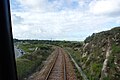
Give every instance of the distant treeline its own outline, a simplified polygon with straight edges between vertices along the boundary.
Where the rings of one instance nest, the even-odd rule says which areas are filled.
[[[72,48],[77,47],[81,47],[83,43],[82,41],[67,41],[63,40],[65,41],[52,40],[24,40],[14,39],[14,43],[17,42],[27,43],[34,44],[47,44],[59,46],[64,47],[74,47]]]

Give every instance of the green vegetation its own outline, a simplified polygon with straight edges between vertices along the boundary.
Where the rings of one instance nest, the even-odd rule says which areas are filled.
[[[73,49],[75,48],[67,48],[69,47],[65,48],[65,50],[69,52],[76,62],[80,67],[81,65],[81,61],[80,60],[81,56],[79,52],[76,50]],[[75,69],[75,71],[77,79],[78,80],[82,80],[83,79],[78,70],[74,65]],[[74,64],[74,63],[73,62],[73,64]]]
[[[90,36],[86,38],[82,46],[77,47],[77,49],[76,51],[76,47],[68,48],[68,50],[71,54],[72,56],[79,65],[83,70],[84,72],[87,76],[89,80],[98,80],[102,77],[103,77],[102,80],[119,80],[120,78],[120,57],[119,59],[120,53],[120,27],[117,27],[110,30],[106,31],[105,31],[98,33],[94,33]],[[105,69],[105,70],[108,75],[109,76],[104,76],[100,74],[104,74],[106,73],[101,73],[103,66],[103,62],[104,62],[106,58],[106,54],[109,53],[109,55],[106,68]],[[108,50],[109,46],[110,48],[108,52]]]
[[[53,50],[52,46],[47,45],[45,44],[46,45],[40,44],[34,44],[36,43],[32,44],[25,44],[23,43],[19,45],[19,48],[23,48],[21,49],[23,50],[27,53],[25,54],[19,58],[16,59],[17,67],[18,79],[20,80],[24,80],[22,79],[26,78],[37,70],[40,70],[43,65],[43,63],[42,65],[43,61],[45,61],[47,57],[51,54]],[[37,47],[38,47],[36,51],[35,48]],[[35,49],[32,49],[33,48]]]
[[[46,60],[46,59],[50,54],[53,51],[52,46],[59,46],[65,48],[71,55],[82,69],[85,74],[86,74],[88,79],[91,80],[100,80],[98,79],[102,78],[102,80],[119,80],[120,78],[120,40],[120,27],[117,27],[107,31],[103,31],[99,33],[94,33],[90,36],[85,39],[84,42],[70,41],[60,41],[42,40],[19,40],[15,39],[14,42],[19,44],[19,48],[25,51],[27,54],[24,55],[16,60],[17,64],[18,75],[20,80],[22,80],[29,75],[34,72],[35,72],[36,69],[40,69],[41,66],[42,68],[42,62]],[[75,69],[78,80],[82,80],[82,78],[77,70],[78,69]],[[103,64],[107,58],[105,69],[104,67],[104,70],[106,71],[102,72],[102,70],[104,65]],[[107,76],[105,75],[106,73],[107,75]],[[106,55],[107,54],[109,55]]]
[[[18,79],[21,80],[25,77],[27,77],[27,75],[28,75],[32,72],[34,71],[32,70],[34,62],[27,59],[18,59],[17,62],[17,69]]]
[[[66,48],[66,50],[70,52],[71,56],[74,58],[78,65],[80,65],[80,61],[81,63],[80,59],[81,57],[80,52],[77,51],[71,48]]]
[[[76,51],[77,53],[77,48],[82,46],[83,42],[69,41],[58,41],[42,40],[19,40],[15,39],[14,42],[15,40],[16,45],[18,45],[18,48],[23,49],[21,50],[26,51],[24,52],[28,54],[25,54],[21,57],[17,59],[17,68],[19,80],[23,80],[23,78],[28,77],[31,73],[35,72],[36,69],[42,67],[42,62],[48,57],[52,50],[51,47],[54,46],[69,47]],[[80,78],[80,76],[77,70],[76,71],[76,72],[79,78]],[[79,60],[80,56],[79,58],[79,54],[78,53],[78,58],[75,60]],[[38,49],[37,50],[37,51],[34,50]]]
[[[88,64],[82,67],[84,67],[84,71],[85,71],[89,78],[89,79],[93,80],[97,80],[96,79],[101,77],[101,71],[103,64],[103,62],[106,58],[106,54],[107,48],[110,46],[111,47],[110,52],[111,52],[109,58],[108,56],[108,61],[106,69],[106,71],[108,75],[107,77],[103,77],[103,80],[118,80],[120,77],[120,73],[119,75],[120,71],[116,68],[119,66],[120,68],[119,62],[120,60],[118,56],[120,56],[119,52],[120,54],[120,27],[117,27],[110,30],[106,31],[104,31],[99,33],[95,33],[92,35],[86,38],[85,43],[88,43],[88,45],[86,46],[84,51],[82,52],[85,53],[85,52],[90,53],[85,56],[88,58],[89,58],[89,54],[93,54],[92,55],[88,61],[86,61],[90,63],[86,63]],[[85,58],[81,58],[82,60]],[[85,62],[84,63],[85,65]]]
[[[70,47],[74,48],[77,47],[81,47],[83,43],[82,41],[77,42],[79,41],[61,41],[53,40],[55,41],[49,40],[22,40],[14,39],[14,42],[23,43],[27,46],[27,44],[28,46],[29,44],[28,49],[30,45],[35,44],[37,45],[38,44],[42,44],[40,45],[44,44],[43,45],[47,44],[48,45],[52,45],[64,47]],[[22,43],[22,45],[23,45],[23,44]],[[33,45],[33,46],[34,46],[35,45]]]

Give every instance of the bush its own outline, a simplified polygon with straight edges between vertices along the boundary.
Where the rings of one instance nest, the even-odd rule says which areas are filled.
[[[34,62],[27,59],[18,59],[16,63],[17,63],[17,69],[18,79],[21,80],[24,78],[22,77],[26,77],[30,72],[31,74]]]
[[[46,58],[50,55],[50,52],[51,54],[53,50],[47,46],[43,46],[41,49],[36,51],[32,53],[29,53],[25,54],[21,57],[16,60],[17,66],[17,70],[18,78],[19,80],[23,80],[23,79],[28,77],[30,74],[34,73],[37,68],[41,67],[43,61],[47,59]],[[48,48],[50,49],[47,49]]]

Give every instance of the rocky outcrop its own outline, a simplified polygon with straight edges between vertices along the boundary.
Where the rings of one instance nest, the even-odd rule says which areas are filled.
[[[81,61],[82,65],[81,66],[83,69],[85,73],[88,77],[91,80],[119,80],[120,78],[120,57],[119,59],[120,53],[120,27],[116,27],[110,30],[106,31],[105,31],[98,33],[93,33],[91,36],[87,37],[85,41],[84,40],[84,45],[82,46],[81,55]]]
[[[108,76],[108,70],[107,72],[108,65],[109,57],[111,53],[111,47],[109,38],[108,37],[108,42],[107,46],[106,55],[105,54],[106,57],[103,63],[103,67],[102,68],[100,80],[103,80],[103,78]]]

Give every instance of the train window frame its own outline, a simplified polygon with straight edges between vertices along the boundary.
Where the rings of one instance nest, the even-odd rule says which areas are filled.
[[[0,80],[18,80],[17,76],[17,72],[15,58],[14,50],[13,39],[12,31],[11,18],[10,5],[10,1],[8,0],[0,0],[0,38],[1,36],[0,43],[0,47],[1,45],[0,49],[1,53],[0,58]]]

